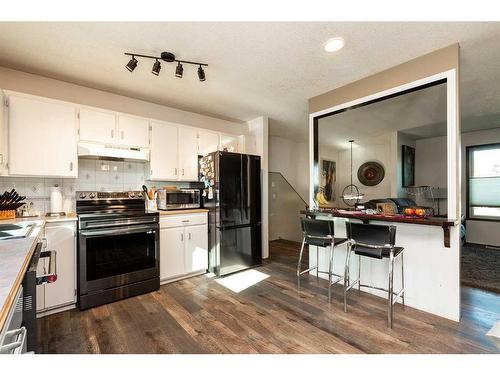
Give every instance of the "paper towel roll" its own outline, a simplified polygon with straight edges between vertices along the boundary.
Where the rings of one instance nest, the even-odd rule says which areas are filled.
[[[62,193],[61,188],[56,185],[53,187],[51,187],[50,192],[50,211],[51,213],[55,213],[62,212],[63,209],[62,204]]]

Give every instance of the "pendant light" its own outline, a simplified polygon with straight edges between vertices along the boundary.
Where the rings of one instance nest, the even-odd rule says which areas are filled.
[[[353,182],[353,146],[354,140],[349,140],[350,144],[350,184],[343,189],[341,197],[344,203],[348,206],[352,207],[356,204],[360,202],[360,201],[364,196],[364,194],[360,193],[359,189]]]

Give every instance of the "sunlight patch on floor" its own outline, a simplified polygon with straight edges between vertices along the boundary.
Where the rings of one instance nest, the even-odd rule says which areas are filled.
[[[252,269],[250,270],[244,271],[222,278],[216,280],[216,282],[225,287],[236,293],[238,293],[254,285],[255,285],[269,277],[269,275],[259,271]]]

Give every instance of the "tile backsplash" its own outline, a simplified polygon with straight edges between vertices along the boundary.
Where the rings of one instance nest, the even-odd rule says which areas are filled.
[[[108,191],[140,190],[146,180],[149,167],[148,163],[121,161],[112,161],[100,160],[80,159],[78,167],[79,169],[79,174],[77,179],[70,179],[19,177],[0,177],[0,187],[1,193],[6,190],[10,191],[13,187],[19,194],[27,197],[27,203],[33,202],[33,207],[35,211],[46,212],[50,209],[50,188],[57,184],[58,186],[62,187],[64,203],[66,207],[71,206],[71,210],[75,210],[75,192],[85,190]],[[152,183],[146,183],[148,186]]]

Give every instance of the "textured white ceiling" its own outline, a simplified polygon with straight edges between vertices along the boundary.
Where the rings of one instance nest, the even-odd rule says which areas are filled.
[[[416,138],[431,137],[446,134],[446,83],[427,88],[336,114],[323,118],[319,120],[319,135],[320,143],[336,149],[349,149],[349,139],[354,139],[356,145],[368,145],[377,142],[387,143],[391,132],[401,131]]]
[[[500,23],[342,23],[338,22],[306,23],[196,23],[188,22],[144,23],[9,23],[4,22],[0,24],[0,65],[134,97],[178,108],[219,117],[246,121],[261,115],[270,116],[271,134],[306,138],[308,125],[307,99],[327,91],[455,42],[461,43],[462,115],[478,120],[494,118],[499,111],[500,85],[496,84],[500,79],[498,39],[500,35]],[[122,53],[126,51],[148,54],[157,54],[165,50],[172,51],[181,59],[204,61],[210,65],[206,70],[207,81],[202,83],[197,80],[196,68],[185,66],[184,79],[174,78],[174,65],[164,63],[159,78],[151,74],[152,61],[139,60],[139,67],[131,74],[123,68],[128,60]],[[346,41],[345,49],[330,55],[323,50],[323,43],[333,36],[343,36]]]

